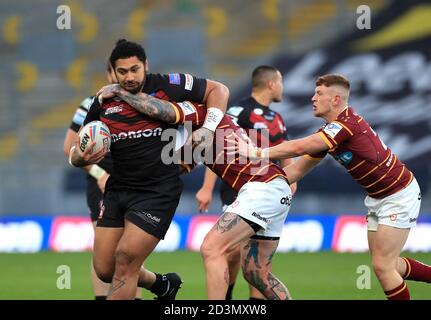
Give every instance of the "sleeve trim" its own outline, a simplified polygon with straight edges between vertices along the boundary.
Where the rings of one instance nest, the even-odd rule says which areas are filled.
[[[334,146],[329,140],[323,132],[318,132],[318,135],[322,138],[329,148],[330,149],[332,149]]]

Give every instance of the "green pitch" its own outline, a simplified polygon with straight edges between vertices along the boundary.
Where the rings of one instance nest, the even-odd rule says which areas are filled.
[[[91,253],[60,253],[44,252],[35,254],[0,254],[0,299],[93,299],[89,273]],[[330,252],[319,253],[295,253],[275,254],[273,262],[273,268],[275,275],[287,285],[294,299],[385,299],[375,276],[371,273],[370,289],[357,289],[358,278],[364,273],[356,273],[361,264],[370,266],[370,260],[368,254],[338,254]],[[199,253],[181,251],[172,253],[154,253],[147,262],[147,268],[162,273],[174,271],[180,273],[184,281],[183,287],[178,294],[177,299],[205,299],[205,282],[203,266]],[[408,283],[412,299],[431,299],[431,284],[418,283],[410,281]],[[234,292],[234,299],[248,299],[248,288],[241,275],[238,279]],[[58,278],[64,275],[64,269],[58,266],[68,266],[70,270],[70,289],[57,289]],[[406,254],[429,264],[431,264],[431,254]],[[143,299],[152,299],[152,295],[145,291]],[[358,281],[364,285],[367,281]]]

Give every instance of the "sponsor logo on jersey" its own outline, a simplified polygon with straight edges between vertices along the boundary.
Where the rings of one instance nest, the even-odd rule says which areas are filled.
[[[253,211],[252,216],[255,217],[260,220],[266,222],[264,223],[269,223],[270,221],[270,219],[263,217],[259,214],[255,212],[254,213]]]
[[[180,76],[178,73],[175,73],[167,75],[169,76],[169,83],[171,84],[180,85],[181,81]]]
[[[181,108],[183,111],[185,115],[186,116],[195,113],[196,111],[194,107],[190,102],[186,101],[182,102],[179,102],[177,103]]]
[[[121,112],[123,110],[122,106],[115,106],[111,107],[110,106],[107,110],[106,108],[105,115],[107,115]]]
[[[341,131],[342,127],[340,124],[336,123],[331,123],[327,125],[326,125],[323,130],[326,134],[332,138],[333,138]]]
[[[185,89],[191,91],[193,87],[193,76],[192,76],[189,74],[185,74]]]
[[[335,158],[339,163],[345,167],[347,167],[351,162],[353,158],[353,156],[352,152],[348,151],[349,152],[346,152],[336,155]]]
[[[397,214],[391,214],[390,217],[391,222],[392,221],[396,221],[397,219]]]
[[[130,139],[145,138],[152,137],[161,136],[162,132],[162,128],[155,128],[153,129],[148,129],[135,131],[121,132],[117,134],[111,134],[112,143],[114,143],[120,140]]]
[[[286,197],[281,198],[280,203],[283,205],[291,206],[289,205],[291,205],[291,201],[292,199],[291,195],[287,195]]]

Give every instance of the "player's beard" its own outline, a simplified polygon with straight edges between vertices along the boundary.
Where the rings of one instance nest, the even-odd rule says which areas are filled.
[[[140,82],[134,81],[127,81],[129,82],[124,82],[122,86],[125,90],[133,94],[136,94],[142,91],[142,90],[144,83],[143,81],[139,83]]]

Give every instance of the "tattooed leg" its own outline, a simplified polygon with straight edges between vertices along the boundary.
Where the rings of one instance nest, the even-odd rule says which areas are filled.
[[[250,239],[246,246],[246,250],[248,250],[247,257],[246,255],[245,262],[246,269],[250,262],[250,259],[253,258],[255,263],[256,267],[260,268],[258,254],[259,256],[259,245],[258,241],[254,239]]]
[[[278,245],[278,240],[264,240],[250,239],[247,245],[243,246],[242,251],[242,255],[243,259],[242,264],[243,272],[244,276],[248,282],[262,293],[267,299],[274,300],[286,300],[290,299],[290,295],[287,289],[282,282],[275,277],[271,272],[272,266],[272,258]]]
[[[206,236],[201,247],[201,254],[203,258],[206,275],[207,293],[208,299],[216,299],[221,300],[225,299],[229,283],[229,274],[227,253],[242,241],[250,237],[254,232],[252,228],[236,214],[228,212],[222,215]]]
[[[237,215],[233,213],[226,212],[225,214],[220,217],[216,224],[217,231],[221,233],[224,233],[232,229],[238,222],[241,218]]]

